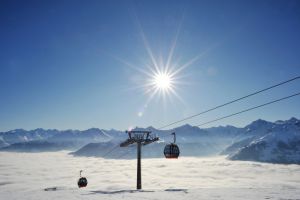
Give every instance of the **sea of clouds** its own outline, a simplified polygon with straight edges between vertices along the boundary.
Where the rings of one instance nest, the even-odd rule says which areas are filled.
[[[31,200],[56,199],[138,199],[165,199],[171,197],[175,199],[300,199],[300,165],[286,165],[226,160],[223,156],[201,158],[187,157],[169,160],[163,159],[142,159],[142,178],[143,190],[136,192],[136,160],[120,160],[89,157],[74,157],[65,151],[47,153],[20,153],[0,152],[0,199],[8,200],[13,199]],[[83,170],[83,174],[88,180],[88,187],[81,189],[77,188],[77,180],[79,176],[79,170]]]

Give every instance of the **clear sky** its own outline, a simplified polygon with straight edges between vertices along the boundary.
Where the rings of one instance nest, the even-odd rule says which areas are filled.
[[[74,0],[29,1],[1,0],[0,9],[0,132],[17,128],[32,129],[36,128],[81,129],[96,127],[108,129],[112,128],[124,130],[131,126],[151,126],[158,127],[277,83],[300,75],[300,1],[283,0],[279,1],[215,1],[175,1],[111,0],[107,1],[97,0],[80,1]],[[268,120],[287,119],[293,116],[300,119],[300,96],[275,104],[215,123],[207,126],[227,125],[243,126],[259,118]],[[206,114],[185,122],[194,125],[256,105],[300,91],[300,79],[281,87]],[[148,92],[150,86],[142,87],[151,80],[151,69],[155,69],[155,62],[162,72],[169,66],[169,73],[182,69],[172,77],[173,92],[165,90],[165,99],[160,93]]]

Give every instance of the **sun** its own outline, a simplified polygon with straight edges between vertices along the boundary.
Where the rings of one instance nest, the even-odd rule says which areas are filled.
[[[154,86],[158,89],[163,90],[167,90],[171,88],[172,84],[172,78],[169,74],[160,72],[156,74],[155,74],[153,78]]]
[[[173,101],[177,100],[185,106],[186,104],[183,99],[180,95],[180,86],[191,84],[190,83],[182,79],[187,77],[187,74],[183,74],[185,69],[190,66],[194,64],[204,53],[199,54],[188,60],[182,63],[180,57],[175,57],[175,51],[179,34],[181,27],[181,22],[179,22],[175,36],[173,39],[168,52],[166,52],[159,50],[160,54],[155,53],[151,48],[146,36],[143,30],[141,25],[139,26],[141,38],[144,44],[145,48],[145,52],[148,54],[149,58],[144,60],[138,65],[133,64],[121,58],[114,56],[113,57],[127,66],[139,73],[129,77],[137,85],[128,89],[140,90],[146,97],[146,101],[137,113],[137,117],[142,117],[145,111],[152,100],[154,99],[158,100],[155,102],[161,102],[164,107],[170,104],[175,105]],[[138,76],[143,75],[140,77]]]

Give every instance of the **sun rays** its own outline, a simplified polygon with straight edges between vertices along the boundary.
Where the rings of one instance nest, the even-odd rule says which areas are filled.
[[[166,56],[157,53],[157,51],[154,52],[142,28],[140,23],[138,23],[139,31],[148,59],[144,60],[142,65],[137,66],[137,65],[123,59],[115,57],[116,59],[135,71],[138,77],[142,77],[138,81],[134,81],[134,86],[126,89],[133,90],[137,90],[142,91],[147,98],[141,109],[137,112],[137,116],[140,117],[144,116],[144,113],[149,105],[155,98],[164,108],[170,103],[174,105],[174,103],[179,102],[185,105],[185,103],[183,99],[180,95],[178,91],[181,86],[189,82],[184,80],[188,78],[184,74],[185,69],[194,64],[204,54],[200,54],[181,64],[179,58],[175,56],[176,48],[182,22],[181,20],[177,28],[175,36],[170,46],[169,51]]]

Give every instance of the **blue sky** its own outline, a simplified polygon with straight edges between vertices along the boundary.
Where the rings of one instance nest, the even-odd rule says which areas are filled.
[[[17,128],[34,129],[32,128],[83,129],[95,127],[108,129],[112,128],[124,130],[132,126],[151,126],[158,127],[277,83],[300,75],[300,1],[132,1],[75,1],[13,1],[1,1],[0,12],[0,132]],[[178,35],[170,67],[176,69],[185,64],[190,64],[174,77],[180,81],[173,86],[180,99],[171,93],[164,99],[156,93],[152,100],[148,101],[150,94],[145,94],[146,88],[141,87],[149,78],[140,70],[148,70],[147,66],[153,67],[152,61],[146,48],[148,44],[156,61],[162,60],[166,63],[171,47]],[[230,124],[237,126],[243,126],[259,118],[268,120],[287,119],[293,116],[300,119],[300,96],[289,100],[208,125],[213,126]],[[185,122],[194,125],[256,105],[292,94],[300,91],[300,84],[299,80],[278,88]],[[161,68],[166,65],[159,64]]]

